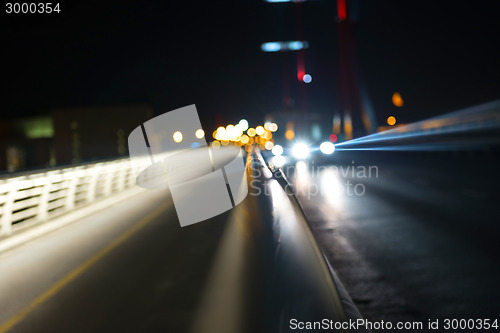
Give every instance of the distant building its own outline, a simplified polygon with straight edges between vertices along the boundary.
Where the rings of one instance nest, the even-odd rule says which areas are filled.
[[[145,105],[123,105],[121,106],[82,107],[54,109],[48,116],[43,116],[5,120],[0,120],[0,172],[12,172],[26,169],[43,168],[119,157],[128,155],[127,146],[128,134],[136,127],[152,117],[152,109]]]
[[[52,128],[52,122],[49,116],[42,117],[20,118],[0,121],[0,171],[7,171],[11,172],[32,167],[46,167],[50,165],[51,150],[53,133]]]
[[[119,106],[85,107],[57,109],[52,111],[52,115],[54,130],[54,141],[55,157],[57,164],[78,163],[85,161],[98,160],[128,155],[127,144],[128,134],[136,127],[152,117],[152,109],[145,105],[124,105]]]

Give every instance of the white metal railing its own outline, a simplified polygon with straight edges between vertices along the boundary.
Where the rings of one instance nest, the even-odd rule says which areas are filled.
[[[15,177],[0,180],[0,237],[29,226],[52,218],[77,208],[91,203],[124,190],[135,184],[135,179],[131,167],[129,159],[118,160],[74,167]]]

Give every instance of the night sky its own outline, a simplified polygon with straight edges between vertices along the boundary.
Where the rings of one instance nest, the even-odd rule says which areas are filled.
[[[260,44],[267,41],[295,39],[297,35],[296,22],[297,7],[293,4],[271,4],[260,1],[141,1],[140,0],[62,2],[60,15],[6,15],[2,9],[0,28],[2,48],[2,118],[44,114],[57,107],[128,104],[133,103],[150,104],[157,114],[190,104],[196,104],[203,122],[210,126],[215,125],[214,117],[229,122],[245,117],[260,122],[265,114],[283,110],[284,87],[289,87],[292,98],[300,100],[298,89],[301,84],[296,78],[296,55],[292,53],[267,54],[260,51]],[[410,122],[500,98],[500,56],[498,49],[500,26],[498,2],[382,1],[352,1],[351,15],[355,20],[356,62],[360,69],[380,125],[389,114],[397,114],[399,122]],[[333,114],[338,96],[338,39],[336,1],[317,1],[302,3],[305,38],[311,46],[306,52],[306,71],[312,74],[313,82],[306,87],[308,108],[313,111]],[[390,101],[394,91],[400,91],[405,101],[404,107],[396,110]]]

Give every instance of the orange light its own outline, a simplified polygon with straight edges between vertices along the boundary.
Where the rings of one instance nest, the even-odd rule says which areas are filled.
[[[242,144],[246,144],[249,143],[249,137],[247,135],[243,135],[240,140]]]
[[[248,136],[253,137],[256,135],[256,130],[253,128],[249,128],[247,131]]]
[[[288,129],[285,133],[285,137],[287,140],[291,140],[293,139],[295,135],[294,131],[289,129],[289,131]]]
[[[389,116],[387,119],[387,123],[392,126],[393,125],[397,124],[396,123],[396,118],[393,116]]]
[[[266,131],[260,135],[263,139],[265,139],[270,140],[272,137],[272,133],[268,131]]]
[[[402,107],[404,104],[404,102],[400,94],[401,93],[395,92],[392,97],[392,103],[397,107]]]

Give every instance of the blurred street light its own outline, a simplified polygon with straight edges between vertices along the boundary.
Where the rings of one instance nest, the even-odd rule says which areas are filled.
[[[396,124],[396,118],[393,116],[389,116],[387,119],[387,123],[392,126]]]
[[[245,119],[241,119],[239,122],[239,124],[241,128],[242,131],[246,131],[248,129],[249,125],[248,121]]]
[[[305,74],[302,78],[303,82],[306,83],[310,83],[312,80],[312,76],[309,74]]]
[[[280,145],[274,145],[273,149],[272,147],[272,152],[275,156],[279,156],[283,154],[283,147]]]
[[[181,132],[180,131],[176,131],[175,133],[174,131],[173,138],[176,143],[182,142],[181,141],[183,140],[183,136]]]
[[[397,107],[402,107],[404,104],[404,102],[400,93],[399,92],[395,92],[392,97],[392,103]]]
[[[289,51],[296,51],[300,50],[307,49],[309,45],[307,41],[280,41],[276,42],[269,42],[261,44],[261,50],[264,52],[268,52]]]
[[[256,132],[254,128],[249,128],[247,131],[248,136],[253,137],[256,135]]]
[[[259,135],[259,136],[264,134],[265,132],[265,130],[263,126],[257,126],[255,130],[257,135]]]
[[[202,130],[204,129],[199,129],[195,132],[195,136],[199,139],[203,138],[205,134],[206,133]]]
[[[285,132],[285,138],[290,141],[291,140],[295,137],[295,135],[294,130],[293,130],[290,129]]]

